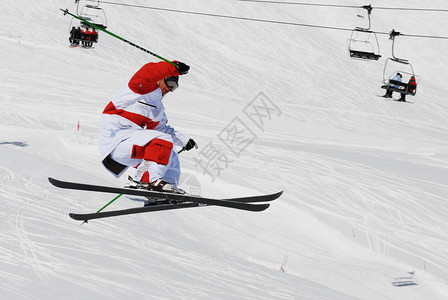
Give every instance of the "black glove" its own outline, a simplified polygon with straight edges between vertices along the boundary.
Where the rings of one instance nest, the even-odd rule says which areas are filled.
[[[189,139],[188,143],[185,145],[184,149],[188,151],[192,149],[193,147],[197,149],[198,147],[196,143],[193,139]]]
[[[175,65],[176,68],[180,74],[181,75],[187,74],[190,68],[191,67],[181,62],[176,62]]]

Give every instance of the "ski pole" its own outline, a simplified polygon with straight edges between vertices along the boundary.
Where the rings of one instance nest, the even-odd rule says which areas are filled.
[[[146,49],[127,40],[103,28],[92,23],[91,23],[84,19],[69,12],[68,9],[60,9],[64,14],[65,15],[67,14],[85,23],[114,37],[124,42],[156,57],[164,61],[172,64],[175,65],[175,63],[160,56]]]
[[[118,195],[113,199],[109,202],[96,212],[97,213],[101,212],[104,209],[116,200],[124,194],[120,194]],[[81,225],[85,223],[87,223],[87,221],[84,221]]]
[[[112,203],[124,194],[120,194],[118,195],[108,203],[96,212],[97,213],[101,212],[101,211]]]

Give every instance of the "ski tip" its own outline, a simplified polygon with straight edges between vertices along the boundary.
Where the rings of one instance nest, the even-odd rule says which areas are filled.
[[[55,179],[51,177],[48,177],[48,181],[49,181],[51,185],[56,186],[55,181]]]
[[[79,218],[78,214],[74,213],[69,213],[70,218],[74,219],[75,220],[87,222],[87,220],[81,219]]]
[[[61,187],[61,181],[58,180],[54,178],[50,177],[48,177],[48,179],[51,185],[55,186],[56,187]]]
[[[258,210],[253,210],[256,211],[263,211],[269,208],[270,206],[270,204],[266,203],[267,204],[260,205],[260,209]]]
[[[62,184],[65,183],[61,181],[51,177],[48,177],[48,179],[50,183],[51,184],[56,187],[63,187]]]
[[[274,198],[275,199],[279,198],[283,193],[283,191],[282,191],[272,194]]]
[[[87,219],[81,215],[74,213],[69,213],[70,218],[71,218],[78,221],[82,221],[84,222],[80,225],[82,225],[89,222],[87,221],[90,219]]]

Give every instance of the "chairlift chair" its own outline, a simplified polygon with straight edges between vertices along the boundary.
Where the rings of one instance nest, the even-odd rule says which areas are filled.
[[[352,32],[348,44],[350,57],[354,59],[369,60],[378,60],[381,56],[379,53],[379,45],[377,37],[375,32],[361,28],[355,28]]]
[[[104,10],[100,6],[100,0],[83,0],[77,2],[77,7],[76,14],[90,23],[95,25],[106,30],[107,26],[107,21],[106,16]],[[91,26],[88,23],[80,21],[80,26],[87,28]]]
[[[406,59],[400,58],[395,57],[394,50],[394,42],[396,36],[400,35],[400,33],[393,30],[390,34],[390,38],[392,41],[392,57],[389,57],[386,61],[383,72],[383,84],[382,88],[390,90],[399,93],[407,95],[415,96],[416,92],[416,88],[409,84],[411,79],[414,78],[416,86],[420,81],[420,76],[416,75],[413,68],[412,64]],[[402,76],[401,81],[398,81],[393,79],[399,72]]]
[[[103,8],[99,7],[100,1],[98,0],[76,0],[77,5],[76,14],[87,22],[81,21],[77,18],[73,17],[70,23],[69,31],[71,31],[72,27],[80,27],[85,29],[89,29],[93,26],[89,25],[92,24],[104,29],[107,27],[107,22],[105,14]],[[83,41],[83,37],[74,38],[71,35],[70,40],[71,42],[75,41],[76,42]],[[90,40],[95,43],[97,42],[96,38],[95,40]]]
[[[375,32],[370,30],[371,25],[371,21],[370,17],[372,8],[371,5],[366,5],[362,7],[367,10],[368,22],[368,28],[357,27],[352,30],[350,38],[348,41],[348,46],[350,57],[354,59],[369,60],[378,60],[381,56],[379,53],[379,44],[378,39]]]

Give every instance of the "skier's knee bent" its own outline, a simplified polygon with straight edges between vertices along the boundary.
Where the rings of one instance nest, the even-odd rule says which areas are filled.
[[[153,139],[147,146],[145,150],[145,153],[143,158],[144,160],[153,161],[159,164],[166,165],[169,163],[171,152],[173,148],[173,144],[172,142],[161,139]]]
[[[173,143],[168,140],[156,138],[150,141],[147,145],[143,146],[135,145],[133,147],[132,154],[132,158],[143,159],[149,161],[153,161],[159,164],[166,165],[169,163],[171,152],[173,148]]]

